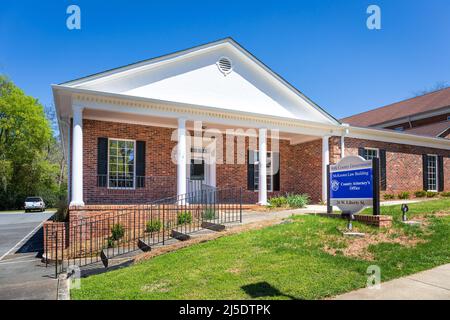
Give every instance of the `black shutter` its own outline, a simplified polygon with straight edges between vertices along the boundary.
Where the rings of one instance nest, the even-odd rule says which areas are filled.
[[[438,156],[438,191],[440,192],[444,191],[444,169],[443,156]]]
[[[137,188],[141,188],[145,187],[145,171],[146,161],[145,156],[146,142],[144,141],[136,141],[136,186]]]
[[[247,189],[250,190],[254,190],[254,151],[250,150],[248,150],[247,157],[248,155],[247,174]]]
[[[107,183],[108,161],[108,138],[99,137],[98,139],[97,148],[97,186],[100,187],[106,187]]]
[[[386,169],[386,150],[382,149],[379,150],[380,164],[380,189],[384,191],[387,189]]]
[[[422,157],[423,159],[423,188],[426,192],[428,189],[428,175],[427,177],[428,169],[428,156],[425,154],[424,153]]]
[[[273,191],[280,191],[280,170],[281,168],[280,163],[281,165],[280,158],[280,153],[278,152],[273,152],[272,155],[272,165],[275,170],[278,170],[274,173],[273,178]]]
[[[362,147],[358,148],[358,155],[364,158],[365,160],[364,153],[364,149],[365,148]]]

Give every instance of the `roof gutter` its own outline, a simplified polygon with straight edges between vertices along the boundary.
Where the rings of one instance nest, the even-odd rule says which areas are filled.
[[[450,150],[450,139],[411,134],[396,131],[388,129],[369,128],[365,127],[349,126],[349,132],[346,136],[348,137],[371,140],[380,141],[391,143],[413,145],[417,146]]]

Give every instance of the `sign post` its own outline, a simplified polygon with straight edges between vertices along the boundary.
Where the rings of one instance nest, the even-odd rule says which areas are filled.
[[[379,201],[380,199],[379,180],[379,159],[375,158],[372,160],[366,160],[359,156],[347,156],[340,160],[337,164],[329,165],[328,170],[328,196],[327,211],[330,213],[333,205],[338,206],[341,210],[343,216],[348,217],[349,221],[348,227],[350,231],[352,227],[351,221],[355,218],[352,216],[368,206],[373,206],[373,215],[379,215],[380,211]]]
[[[372,203],[373,211],[373,215],[380,215],[380,166],[380,162],[379,158],[373,158],[372,161],[373,183],[373,205]]]

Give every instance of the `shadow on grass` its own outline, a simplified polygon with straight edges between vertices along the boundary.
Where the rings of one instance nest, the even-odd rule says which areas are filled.
[[[263,281],[263,282],[254,283],[254,284],[247,285],[240,287],[252,298],[259,298],[282,297],[286,297],[293,300],[301,300],[293,296],[285,294],[280,291],[276,288],[271,285],[267,282]]]

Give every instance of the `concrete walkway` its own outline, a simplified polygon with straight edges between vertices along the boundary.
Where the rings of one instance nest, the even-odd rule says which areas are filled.
[[[373,289],[365,288],[354,291],[335,297],[336,300],[450,300],[450,264],[446,264],[429,270],[401,278],[382,283],[380,289]]]

